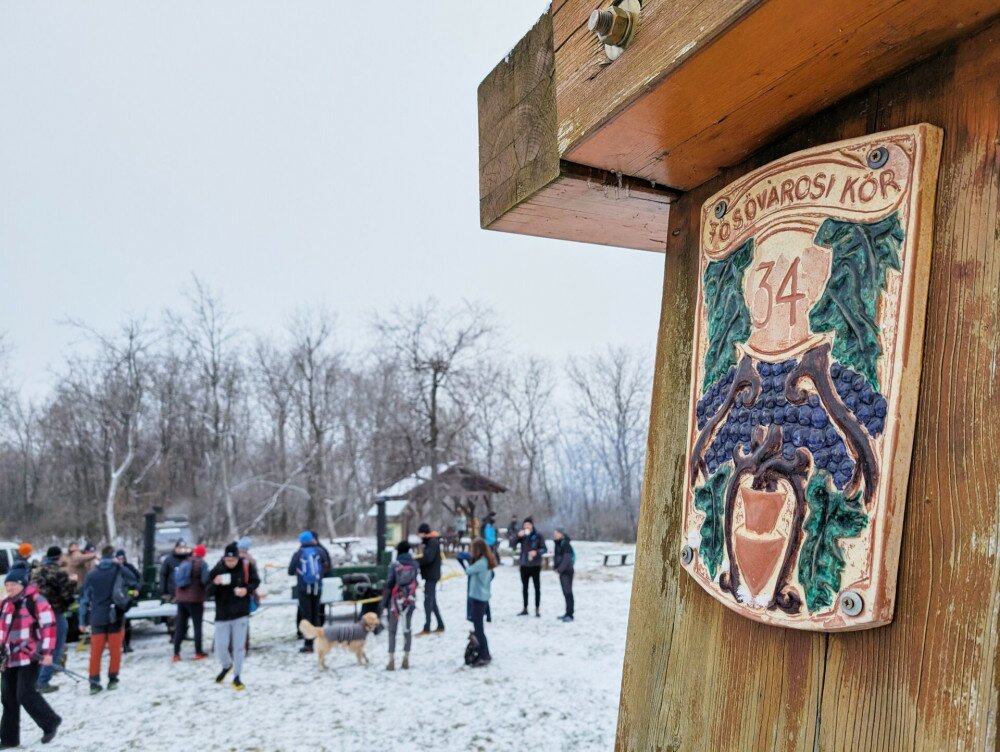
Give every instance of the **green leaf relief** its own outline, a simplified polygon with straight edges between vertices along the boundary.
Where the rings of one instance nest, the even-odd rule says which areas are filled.
[[[889,217],[876,223],[858,223],[829,219],[825,220],[815,238],[816,245],[832,249],[831,274],[823,294],[810,312],[810,327],[815,332],[834,332],[832,351],[834,358],[864,375],[875,390],[879,389],[875,368],[882,352],[876,317],[879,297],[885,288],[887,268],[901,270],[899,253],[905,237],[897,212]]]
[[[840,539],[858,536],[867,526],[868,517],[860,500],[861,492],[851,498],[836,490],[829,474],[824,470],[818,470],[811,478],[806,489],[806,497],[808,512],[804,525],[805,537],[798,559],[798,576],[805,593],[806,604],[809,611],[814,612],[829,608],[840,591],[842,574],[845,564]]]
[[[725,258],[709,263],[704,274],[704,287],[705,303],[708,319],[708,346],[704,361],[705,376],[702,389],[706,389],[725,374],[737,361],[736,342],[744,342],[749,338],[751,327],[750,314],[745,300],[743,288],[744,272],[751,263],[753,252],[753,239],[751,238]]]
[[[711,579],[714,580],[721,566],[724,547],[724,507],[726,490],[732,470],[732,463],[725,463],[704,485],[695,489],[694,507],[706,515],[700,530],[701,540],[699,554],[709,573]]]

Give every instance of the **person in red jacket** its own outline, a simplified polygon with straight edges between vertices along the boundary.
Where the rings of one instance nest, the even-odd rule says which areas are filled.
[[[6,576],[4,585],[7,597],[0,606],[0,642],[6,655],[6,666],[0,679],[0,700],[3,710],[0,719],[0,749],[17,747],[20,743],[20,711],[22,706],[43,732],[42,742],[47,743],[54,739],[61,720],[38,691],[37,684],[40,664],[47,666],[52,664],[57,639],[56,620],[53,610],[34,584],[29,584],[29,569],[15,566]]]

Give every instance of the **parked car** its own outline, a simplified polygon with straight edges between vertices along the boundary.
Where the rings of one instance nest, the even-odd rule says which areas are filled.
[[[174,515],[165,517],[162,521],[156,523],[154,539],[155,553],[157,560],[172,551],[177,540],[182,538],[192,546],[196,543],[188,517],[184,515]]]
[[[7,575],[13,562],[20,544],[12,541],[0,541],[0,575]]]

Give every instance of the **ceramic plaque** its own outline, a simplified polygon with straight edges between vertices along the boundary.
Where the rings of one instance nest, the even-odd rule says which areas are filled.
[[[933,200],[940,150],[940,131],[927,124],[813,148],[784,158],[744,176],[704,203],[701,220],[700,265],[683,521],[682,564],[701,586],[728,607],[759,622],[794,628],[826,631],[868,628],[890,623],[893,614],[897,565],[916,410],[931,244]]]

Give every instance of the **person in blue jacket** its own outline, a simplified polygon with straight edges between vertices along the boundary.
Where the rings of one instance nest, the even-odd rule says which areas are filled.
[[[496,523],[496,513],[491,511],[487,516],[482,531],[484,541],[494,555],[494,559],[499,563],[500,562],[498,548],[499,544]]]
[[[491,582],[496,562],[491,551],[482,538],[476,538],[471,544],[471,553],[463,552],[459,554],[460,559],[472,561],[465,569],[469,582],[468,596],[475,636],[479,646],[479,655],[472,667],[484,667],[492,661],[484,628],[484,620],[491,595]]]

